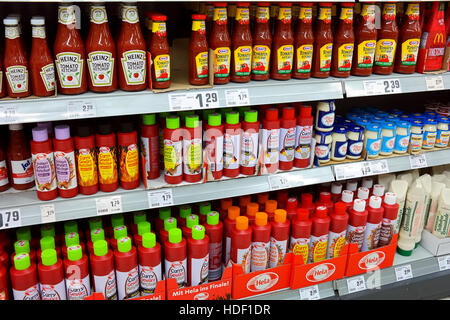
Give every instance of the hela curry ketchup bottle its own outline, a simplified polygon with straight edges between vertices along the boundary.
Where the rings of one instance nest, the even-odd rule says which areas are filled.
[[[151,226],[150,222],[144,221],[142,221],[138,223],[137,227],[137,231],[133,236],[134,243],[136,247],[142,246],[142,236],[147,233],[150,233],[151,231]]]
[[[312,132],[313,124],[314,120],[311,114],[311,106],[301,106],[299,109],[299,114],[297,118],[296,134],[294,166],[297,168],[305,168],[309,165],[311,152]]]
[[[206,223],[208,213],[211,212],[211,203],[209,202],[203,202],[198,204],[199,212],[199,224],[204,225],[202,224]]]
[[[327,251],[328,237],[330,222],[330,218],[327,214],[327,207],[323,206],[317,206],[314,217],[312,219],[312,228],[310,241],[309,256],[309,262],[313,263],[325,260]]]
[[[290,221],[296,217],[297,213],[298,202],[296,197],[289,197],[287,200],[285,209],[287,213],[287,219]]]
[[[309,212],[309,216],[310,218],[313,216],[316,207],[313,202],[313,195],[310,193],[302,193],[301,195],[301,199],[300,208],[304,208],[308,210]]]
[[[192,227],[192,237],[187,239],[188,265],[188,286],[195,286],[203,284],[208,282],[209,266],[209,237],[205,233],[205,227],[201,225],[196,225]]]
[[[201,181],[202,175],[202,131],[198,115],[188,115],[185,119],[185,128],[183,138],[183,177],[185,181],[193,183]]]
[[[278,109],[274,108],[270,108],[265,111],[264,119],[262,124],[261,139],[261,143],[262,161],[264,167],[267,173],[273,173],[278,170],[279,162],[279,157],[280,149],[279,151],[280,141],[280,121],[278,118]]]
[[[384,213],[380,233],[380,238],[378,243],[378,247],[383,247],[381,246],[389,245],[393,237],[396,232],[395,228],[397,224],[397,218],[399,210],[399,205],[396,201],[396,194],[392,192],[387,192],[384,197],[384,200],[382,205],[384,209]]]
[[[235,177],[239,175],[240,171],[239,164],[240,166],[241,144],[241,124],[239,121],[239,113],[235,111],[231,111],[226,113],[226,123],[224,127],[225,131],[224,140],[224,154],[223,158],[224,166],[223,173],[225,177]]]
[[[140,182],[139,175],[139,152],[137,142],[137,132],[136,132],[132,121],[122,121],[119,126],[119,131],[117,135],[118,147],[119,180],[121,188],[128,190],[137,188]]]
[[[219,218],[219,213],[215,211],[212,211],[207,214],[207,220],[204,225],[206,234],[209,238],[209,266],[208,281],[214,281],[220,279],[222,271],[222,267],[221,260],[222,262],[223,234],[223,224]]]
[[[39,284],[37,278],[37,268],[35,263],[30,261],[30,256],[26,253],[22,253],[15,256],[13,265],[10,270],[10,276],[12,289],[14,300],[41,300],[39,289]]]
[[[289,240],[290,226],[290,222],[287,218],[287,214],[285,210],[281,209],[275,210],[273,221],[271,223],[271,237],[270,244],[269,265],[269,269],[277,266],[283,264],[285,256],[287,252]]]
[[[296,255],[301,255],[303,259],[303,263],[306,264],[308,260],[310,239],[312,226],[312,222],[309,218],[309,211],[304,208],[297,208],[297,214],[291,221],[291,230],[289,251]]]
[[[236,218],[240,215],[240,211],[239,207],[235,206],[232,206],[228,208],[228,215],[224,220],[223,222],[224,226],[224,230],[223,251],[224,255],[223,259],[225,266],[229,266],[230,264],[231,241],[232,231],[236,224]]]
[[[14,260],[14,257],[22,253],[27,253],[29,256],[32,263],[36,263],[37,261],[36,256],[37,258],[36,252],[35,250],[30,248],[30,244],[29,240],[17,240],[14,244],[14,251],[11,255],[11,260]]]
[[[91,132],[89,125],[81,125],[76,128],[75,145],[75,153],[77,168],[77,175],[79,179],[79,190],[81,194],[88,195],[95,194],[98,190],[98,178],[97,161],[95,143],[95,137]]]
[[[340,201],[342,192],[343,186],[341,183],[337,182],[333,182],[331,185],[331,201],[334,203]]]
[[[106,238],[105,235],[104,230],[101,228],[96,228],[98,229],[93,229],[91,232],[91,239],[87,241],[86,245],[87,247],[87,253],[92,256],[94,248],[94,244],[96,241],[103,240],[107,242],[107,246],[109,247],[110,246],[110,242],[109,238]]]
[[[138,267],[139,273],[140,291],[142,296],[150,295],[154,293],[157,283],[162,280],[161,253],[161,246],[156,240],[155,234],[151,232],[147,232],[142,235],[142,244],[137,246],[138,254],[138,259],[139,263]]]
[[[341,201],[345,203],[347,206],[347,210],[352,207],[353,202],[353,198],[354,194],[352,191],[348,190],[343,190],[341,196]]]
[[[348,208],[347,211],[349,215],[349,220],[346,239],[348,243],[356,243],[358,246],[358,250],[361,251],[363,245],[364,239],[364,235],[368,216],[368,212],[365,208],[367,203],[361,199],[355,199],[353,203],[352,207]]]
[[[99,182],[100,191],[105,192],[110,192],[115,191],[118,187],[118,176],[117,155],[116,136],[114,132],[112,132],[112,125],[108,123],[102,123],[97,126],[96,142],[98,166]]]
[[[316,202],[316,207],[320,206],[324,206],[327,207],[327,213],[331,213],[333,209],[334,205],[334,204],[331,200],[331,195],[329,192],[323,191],[319,193],[319,198]]]
[[[258,112],[255,110],[249,110],[244,113],[243,129],[242,134],[241,148],[240,171],[242,174],[249,175],[255,175],[256,167],[258,160],[259,132],[260,124],[258,120]]]
[[[117,248],[114,252],[114,262],[116,269],[116,274],[118,293],[118,299],[120,300],[129,299],[138,296],[140,287],[139,280],[137,257],[137,250],[132,244],[131,238],[127,237],[123,237],[117,241]]]
[[[282,116],[280,126],[281,126],[279,136],[279,166],[280,170],[289,170],[293,168],[294,164],[294,158],[296,139],[296,126],[295,109],[292,107],[286,107],[282,109]]]
[[[41,257],[42,251],[46,250],[47,249],[52,249],[56,250],[57,254],[58,257],[62,257],[61,247],[55,245],[55,241],[54,237],[50,236],[44,236],[46,237],[42,237],[40,241],[40,247],[36,252],[37,261],[41,261]]]
[[[180,129],[180,120],[179,116],[166,116],[166,125],[164,129],[164,174],[165,182],[172,184],[178,184],[182,182],[183,178],[183,165],[182,167],[183,159],[182,155],[183,151],[183,130]]]
[[[374,249],[378,247],[378,245],[384,212],[384,208],[382,206],[382,198],[375,196],[371,196],[369,202],[368,210],[368,215],[364,237],[364,243],[363,241],[362,251],[368,251]]]
[[[160,230],[159,236],[160,240],[161,243],[165,243],[166,240],[168,240],[169,232],[172,229],[177,227],[177,222],[176,218],[172,217],[170,217],[164,220],[164,228]],[[191,226],[189,229],[190,229],[193,227]]]
[[[67,258],[63,260],[65,279],[65,283],[67,291],[67,300],[85,300],[83,299],[91,294],[91,290],[89,268],[89,264],[88,257],[82,251],[82,247],[79,245],[68,247],[67,252]]]
[[[182,227],[182,233],[183,237],[187,239],[191,237],[192,233],[192,227],[195,225],[199,224],[199,219],[198,215],[194,214],[189,214],[191,215],[187,216],[185,220],[186,220],[185,226]]]
[[[174,278],[177,283],[179,288],[184,288],[187,284],[187,244],[185,238],[182,237],[182,230],[178,228],[174,228],[169,231],[169,237],[164,246],[165,264],[165,279]]]
[[[253,225],[256,218],[256,213],[259,212],[259,207],[258,203],[250,202],[251,203],[247,204],[246,212],[245,216],[246,215],[249,221],[249,225],[251,226]]]
[[[66,300],[66,289],[64,279],[63,264],[61,260],[57,256],[56,250],[52,249],[47,249],[42,251],[41,260],[38,265],[38,269],[39,279],[41,291],[41,296],[42,300]]]
[[[345,243],[346,239],[347,226],[349,217],[347,213],[347,205],[343,202],[336,202],[334,206],[334,210],[330,215],[330,228],[328,236],[327,259],[338,257]]]
[[[98,240],[94,242],[94,249],[90,256],[90,262],[91,270],[93,277],[93,291],[95,292],[102,293],[106,300],[117,300],[117,288],[115,272],[114,265],[114,259],[113,252],[109,250],[107,242],[104,240]]]
[[[271,225],[268,221],[268,217],[266,213],[262,212],[257,212],[255,215],[255,220],[252,226],[252,236],[251,263],[250,268],[251,272],[268,269],[269,265],[270,246],[271,234]]]
[[[159,213],[157,217],[155,219],[155,230],[157,234],[164,228],[164,221],[171,216],[171,211],[170,207],[164,207],[159,209]]]
[[[248,226],[248,218],[244,216],[239,216],[235,219],[237,223],[233,227],[231,233],[230,254],[230,258],[231,262],[241,265],[244,273],[250,273],[250,266],[252,251],[252,228]]]
[[[113,229],[114,235],[114,237],[110,239],[110,245],[113,251],[116,250],[117,250],[118,241],[122,238],[127,237],[128,235],[127,227],[124,225],[118,225]]]
[[[142,121],[140,135],[140,146],[141,158],[142,176],[144,181],[158,178],[160,175],[159,143],[158,130],[158,125],[156,122],[156,114],[147,114],[142,116]]]
[[[205,127],[204,138],[207,159],[206,160],[209,167],[208,172],[210,171],[214,179],[220,179],[223,174],[223,158],[224,136],[224,126],[222,125],[221,116],[219,113],[212,113],[208,115],[207,123]]]
[[[192,215],[192,209],[191,205],[183,205],[179,207],[179,215],[177,218],[177,226],[179,226],[181,228],[185,226],[186,224],[186,219],[191,213]]]
[[[55,170],[59,196],[63,198],[72,198],[78,194],[78,186],[76,170],[76,165],[73,139],[70,134],[70,127],[67,125],[59,125],[54,127],[53,150],[54,148]]]

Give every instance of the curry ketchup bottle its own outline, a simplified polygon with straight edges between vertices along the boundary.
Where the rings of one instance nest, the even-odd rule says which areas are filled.
[[[137,229],[137,233],[136,233],[133,235],[134,243],[136,246],[137,247],[141,246],[143,241],[142,238],[145,233],[147,233],[151,232],[151,225],[149,222],[145,221],[142,221],[138,223]]]
[[[14,256],[14,261],[13,265],[10,269],[10,276],[14,300],[41,300],[39,289],[39,286],[37,278],[37,268],[35,263],[30,261],[30,257],[28,253],[22,253]]]
[[[209,266],[209,237],[205,233],[205,227],[201,225],[195,225],[192,229],[192,238],[187,239],[188,265],[188,286],[195,286],[203,284],[208,282]]]
[[[86,195],[95,194],[98,190],[98,181],[97,158],[95,143],[95,135],[91,133],[91,129],[88,125],[84,124],[76,127],[75,145],[75,155],[76,161],[79,190],[81,194]]]
[[[114,259],[113,252],[109,250],[107,242],[104,240],[98,240],[94,242],[93,248],[93,252],[90,256],[90,262],[91,270],[93,277],[93,291],[95,292],[102,293],[106,300],[117,300],[117,287],[115,271],[114,264]]]
[[[364,237],[362,251],[368,251],[377,248],[380,237],[380,231],[382,226],[382,222],[384,213],[384,207],[382,207],[382,201],[381,197],[375,196],[371,196],[368,203],[368,215]]]
[[[365,209],[366,205],[366,201],[361,199],[355,199],[353,203],[352,207],[347,209],[349,216],[349,221],[347,231],[347,239],[346,239],[348,243],[356,243],[358,246],[358,250],[361,251],[363,245],[364,237],[368,215],[368,211]]]
[[[101,192],[111,192],[116,190],[119,186],[118,177],[117,157],[116,134],[112,130],[112,125],[109,123],[102,123],[97,126],[96,141],[97,155],[99,179],[99,187]]]
[[[308,260],[309,251],[309,247],[312,225],[312,221],[309,217],[309,213],[308,209],[304,208],[297,208],[297,214],[291,221],[291,231],[289,251],[296,255],[302,255],[303,259],[303,263],[306,264]]]
[[[295,218],[297,214],[298,202],[297,198],[295,197],[289,197],[286,202],[285,211],[286,209],[287,215],[287,219],[290,221]]]
[[[261,152],[263,152],[262,160],[265,170],[269,173],[273,173],[277,171],[279,166],[279,155],[280,133],[280,121],[278,117],[278,109],[274,108],[270,108],[265,111],[264,119],[262,124],[261,141]]]
[[[117,135],[118,147],[119,179],[121,188],[128,190],[137,188],[140,182],[139,173],[139,152],[137,142],[137,133],[132,122],[130,121],[122,121],[119,126],[119,131]]]
[[[139,282],[138,266],[137,257],[137,249],[132,245],[132,241],[130,237],[124,237],[117,240],[117,249],[114,250],[114,262],[116,269],[116,275],[119,300],[129,299],[138,296],[140,287]]]
[[[56,250],[52,249],[47,249],[42,251],[41,257],[41,261],[38,265],[38,271],[39,279],[41,290],[41,296],[42,300],[66,300],[66,290],[64,278],[63,265],[62,261],[57,256]]]
[[[245,216],[246,215],[249,221],[249,225],[253,225],[255,221],[256,217],[256,213],[259,212],[259,207],[258,203],[252,202],[251,202],[247,205],[246,212]]]
[[[91,290],[89,268],[89,263],[87,255],[82,252],[82,247],[79,245],[68,247],[67,252],[67,258],[63,262],[64,267],[65,281],[67,292],[67,300],[85,300],[83,299],[91,294]]]
[[[184,181],[192,183],[199,182],[202,178],[202,131],[198,115],[188,115],[185,119],[185,128],[183,138],[183,175]]]
[[[216,211],[212,211],[207,214],[207,219],[204,225],[206,234],[209,238],[209,266],[208,281],[214,281],[220,279],[222,270],[221,267],[222,254],[223,240],[223,224],[219,218],[219,213]]]
[[[183,237],[187,239],[191,237],[192,233],[192,227],[195,225],[199,224],[199,219],[198,215],[194,214],[191,214],[187,216],[185,220],[186,221],[185,225],[181,228]]]
[[[346,203],[340,201],[335,203],[333,212],[329,215],[330,217],[330,229],[328,235],[327,260],[328,259],[339,257],[341,250],[345,243],[345,239],[347,230],[347,226],[349,217],[346,211],[347,207]]]
[[[310,241],[309,258],[309,262],[313,262],[311,263],[322,261],[326,259],[326,253],[327,249],[328,237],[330,222],[330,218],[327,214],[327,207],[323,206],[317,206],[315,214],[312,220],[312,228]]]
[[[277,209],[274,213],[274,217],[271,223],[271,237],[270,246],[269,269],[277,266],[283,264],[286,253],[288,248],[290,229],[290,222],[287,218],[287,214],[285,210],[281,209]]]
[[[223,150],[224,154],[223,161],[224,165],[223,174],[226,177],[235,177],[239,175],[240,171],[239,164],[240,166],[241,142],[241,124],[239,121],[239,113],[234,111],[226,112],[226,122],[224,127],[225,131],[224,140],[224,146]]]
[[[87,254],[91,255],[94,251],[94,243],[99,240],[103,240],[107,242],[107,246],[109,247],[110,246],[110,242],[109,238],[106,238],[105,235],[104,229],[100,228],[96,228],[98,229],[93,229],[91,232],[91,239],[87,241],[86,245],[87,247]]]
[[[257,212],[255,215],[255,220],[252,226],[253,233],[252,236],[252,245],[251,264],[250,268],[251,272],[268,269],[269,265],[270,244],[271,232],[271,225],[268,221],[268,217],[266,213],[262,212]]]
[[[249,175],[255,175],[256,166],[258,161],[259,131],[260,124],[258,120],[258,112],[255,110],[249,110],[244,113],[243,129],[242,134],[241,148],[240,171],[242,174]]]
[[[223,252],[223,259],[225,266],[227,266],[231,265],[230,261],[231,239],[231,235],[233,227],[236,225],[236,218],[240,215],[240,211],[239,207],[235,206],[232,206],[228,208],[228,213],[227,217],[223,220],[224,228]]]
[[[142,243],[137,246],[138,253],[138,257],[139,265],[138,265],[140,285],[140,291],[142,296],[150,295],[154,293],[156,287],[158,282],[162,280],[161,253],[161,246],[156,240],[155,234],[151,232],[147,232],[142,235]]]
[[[231,232],[230,255],[230,260],[234,263],[242,265],[244,273],[250,273],[250,267],[252,247],[252,228],[248,224],[248,218],[244,216],[237,216],[236,219],[236,223]]]
[[[177,228],[169,229],[169,237],[164,246],[165,264],[165,275],[166,279],[173,278],[175,279],[180,289],[187,285],[187,246],[186,239],[182,237],[182,233],[181,229]]]
[[[142,121],[141,125],[140,140],[141,148],[140,146],[141,160],[142,176],[144,181],[158,178],[160,175],[159,143],[158,129],[158,125],[156,122],[156,114],[146,114],[141,117]]]
[[[166,125],[164,128],[164,174],[165,182],[171,184],[178,184],[182,182],[183,178],[182,153],[183,147],[183,130],[180,129],[180,120],[179,116],[166,116]]]
[[[55,163],[55,170],[58,188],[58,196],[65,198],[72,198],[78,194],[78,188],[74,147],[74,141],[70,134],[70,127],[67,125],[59,125],[54,127],[54,134],[53,143]]]
[[[205,127],[204,138],[205,143],[206,155],[207,159],[205,160],[209,166],[209,169],[214,179],[218,179],[222,178],[223,172],[223,165],[224,127],[222,123],[222,119],[220,113],[210,113],[208,117],[207,123]]]
[[[295,109],[292,107],[286,107],[282,109],[282,116],[280,124],[279,143],[279,170],[289,170],[293,168],[294,164],[294,158],[296,139],[296,126]]]

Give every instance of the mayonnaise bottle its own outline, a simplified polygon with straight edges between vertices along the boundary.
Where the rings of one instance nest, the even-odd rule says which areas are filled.
[[[441,192],[438,202],[436,217],[433,227],[432,233],[436,236],[440,238],[446,238],[449,232],[450,216],[450,188],[444,188]]]
[[[336,107],[333,99],[329,101],[322,101],[318,103],[317,108],[315,128],[316,131],[329,132],[333,130],[334,123],[335,117],[335,113]]]
[[[389,174],[383,174],[378,176],[378,184],[379,184],[383,185],[385,190],[389,190],[391,182],[396,179],[396,175],[392,173],[387,173]]]
[[[345,160],[347,153],[348,144],[347,139],[347,129],[343,126],[335,126],[332,133],[331,159],[331,160],[336,161],[341,161]]]
[[[416,236],[416,243],[415,247],[417,247],[419,242],[421,241],[421,235],[427,220],[431,202],[431,198],[432,182],[431,177],[429,174],[425,174],[421,176],[416,180],[420,180],[421,183],[423,187],[425,195],[424,208],[424,213],[421,219],[419,226],[419,231]]]
[[[396,123],[396,135],[394,147],[394,153],[400,154],[405,153],[408,149],[411,134],[410,129],[410,125],[408,122],[404,121],[399,121],[397,122]]]
[[[437,121],[434,119],[427,119],[425,122],[423,129],[423,143],[422,148],[425,149],[430,149],[434,147],[435,146],[437,131]]]
[[[381,135],[382,136],[380,154],[383,155],[390,155],[393,153],[396,137],[396,128],[395,124],[388,122],[384,122],[380,124],[382,128]]]
[[[435,180],[435,176],[433,176],[432,179],[431,200],[431,202],[429,210],[428,217],[425,227],[425,229],[431,232],[432,232],[434,225],[436,217],[438,202],[442,191],[445,187],[445,183],[439,182]],[[446,177],[443,175],[439,175],[444,177]]]
[[[364,149],[366,150],[367,154],[367,158],[373,158],[378,156],[380,151],[381,145],[381,127],[376,124],[370,123],[365,126],[364,143]]]
[[[402,222],[403,214],[404,213],[406,196],[408,189],[408,182],[407,182],[403,180],[393,180],[390,184],[389,188],[389,192],[393,192],[397,195],[396,199],[396,203],[399,204],[399,210],[397,219],[397,223],[395,227],[395,233],[399,232],[400,226]]]
[[[447,147],[449,142],[450,132],[450,127],[449,129],[450,123],[450,118],[444,117],[438,117],[438,122],[437,129],[435,146],[440,148]]]
[[[411,124],[411,135],[410,139],[411,151],[414,152],[420,151],[422,149],[423,137],[423,124],[421,120],[417,120],[412,121]]]

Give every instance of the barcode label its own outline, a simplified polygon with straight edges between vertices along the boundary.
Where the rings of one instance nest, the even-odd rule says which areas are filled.
[[[67,105],[67,110],[66,117],[69,119],[88,118],[97,116],[96,110],[96,106],[91,102],[87,101],[69,101]]]
[[[172,195],[172,190],[173,189],[169,188],[168,189],[160,190],[149,191],[147,195],[148,195],[148,203],[150,208],[155,208],[167,206],[170,206],[174,204],[173,193]]]
[[[427,89],[428,91],[437,90],[444,90],[444,85],[442,76],[429,76],[425,78]]]
[[[120,213],[122,212],[122,205],[121,196],[110,196],[112,197],[108,197],[96,198],[96,207],[97,215],[106,215]]]
[[[0,124],[6,124],[13,123],[17,122],[17,113],[16,106],[14,105],[0,105]]]
[[[243,89],[233,89],[225,90],[225,94],[226,102],[227,107],[241,106],[250,105],[250,100],[248,91],[247,87]]]

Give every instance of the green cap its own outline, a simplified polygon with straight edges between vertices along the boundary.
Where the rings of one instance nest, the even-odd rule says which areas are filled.
[[[30,241],[31,239],[31,231],[30,227],[26,226],[28,227],[23,227],[19,228],[16,230],[16,234],[17,240],[26,240]]]
[[[149,233],[151,229],[151,225],[150,223],[146,221],[141,221],[143,222],[139,222],[137,226],[138,231],[138,235],[142,236],[146,233]]]
[[[89,222],[89,229],[92,230],[98,229],[103,227],[102,223],[102,219],[99,217],[93,217],[88,220]]]
[[[123,237],[119,239],[118,238],[117,245],[117,250],[120,252],[128,252],[131,250],[132,246],[131,242],[131,238],[127,237]]]
[[[43,224],[40,229],[41,233],[41,237],[45,237],[49,236],[54,237],[55,235],[55,228],[53,224]]]
[[[119,225],[121,226],[116,226],[114,229],[114,238],[117,240],[127,236],[127,227],[124,225]]]
[[[82,247],[79,245],[75,245],[67,248],[67,256],[68,260],[72,261],[76,261],[81,259],[82,257]]]
[[[185,219],[188,216],[192,213],[192,207],[189,205],[183,205],[179,207],[179,213],[180,217]]]
[[[207,121],[208,121],[209,117],[209,115],[215,113],[215,109],[203,109],[202,112],[202,120]]]
[[[207,215],[211,210],[211,203],[209,202],[203,202],[199,204],[199,213],[202,215]]]
[[[57,254],[55,249],[46,249],[41,252],[41,260],[43,265],[47,266],[51,266],[57,263]]]
[[[171,209],[168,207],[164,207],[159,209],[159,217],[161,220],[165,220],[167,218],[171,216]]]
[[[249,111],[245,111],[244,117],[244,121],[250,123],[254,123],[258,121],[258,112],[255,110],[247,110]]]
[[[185,119],[185,123],[187,128],[195,128],[199,127],[199,119],[198,115],[187,115]]]
[[[156,124],[156,115],[154,114],[146,114],[142,115],[142,124],[145,125],[152,125]]]
[[[155,233],[151,232],[147,232],[142,235],[142,246],[145,248],[153,248],[156,244],[156,237]]]
[[[239,122],[239,113],[235,111],[231,111],[226,113],[226,123],[229,124],[238,124]]]
[[[66,247],[79,244],[79,236],[77,232],[70,232],[65,235],[65,241]]]
[[[93,243],[94,255],[97,256],[105,256],[108,252],[108,243],[105,241],[107,240],[98,240]]]
[[[411,256],[412,252],[414,251],[412,250],[403,250],[398,247],[397,246],[397,251],[400,255],[405,256]]]
[[[207,214],[207,224],[210,225],[217,225],[219,222],[219,213],[216,211],[212,211]]]
[[[124,225],[124,218],[123,214],[116,214],[112,216],[111,217],[111,225],[114,229],[117,226]]]
[[[180,120],[179,116],[171,115],[166,117],[166,128],[171,129],[178,129],[180,126]]]
[[[23,253],[19,254],[16,254],[14,257],[14,266],[16,270],[24,270],[28,268],[31,264],[30,257],[28,253]]]
[[[239,106],[238,111],[240,115],[240,117],[244,117],[245,113],[250,110],[251,110],[251,107],[250,106],[246,106],[244,107],[240,107]]]
[[[138,225],[141,222],[143,222],[147,220],[147,217],[145,211],[136,211],[138,212],[134,212],[133,216],[133,220],[134,224]]]
[[[213,126],[220,126],[221,124],[221,114],[217,113],[213,113],[208,115],[208,125]]]
[[[192,228],[192,238],[195,240],[202,240],[205,236],[205,230],[204,226],[200,225],[194,225]]]
[[[14,243],[14,251],[16,254],[23,253],[29,253],[30,251],[30,244],[28,240],[19,240]]]
[[[41,251],[48,249],[55,249],[55,241],[54,237],[50,236],[46,236],[41,238],[40,243]]]
[[[94,244],[97,241],[101,240],[105,240],[105,234],[103,229],[102,228],[98,228],[91,231],[91,240]]]
[[[194,214],[190,214],[186,219],[186,225],[188,228],[192,228],[195,225],[199,224],[199,219],[198,215]]]
[[[168,231],[169,236],[168,239],[170,243],[180,243],[182,240],[182,232],[180,228],[173,228]]]
[[[177,226],[177,222],[176,218],[170,217],[164,220],[164,228],[167,232],[168,231],[173,228],[176,228]]]
[[[65,234],[73,232],[78,232],[78,223],[76,221],[72,220],[73,221],[68,221],[64,223],[64,230]]]

